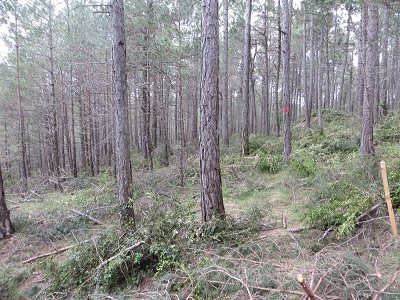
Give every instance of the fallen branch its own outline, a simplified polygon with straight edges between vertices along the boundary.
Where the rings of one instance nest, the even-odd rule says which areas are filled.
[[[86,217],[90,220],[94,222],[94,223],[99,225],[103,225],[103,223],[97,219],[94,218],[89,215],[75,209],[72,208],[69,210],[79,215]]]
[[[365,218],[368,215],[382,206],[382,202],[375,204],[370,210],[361,214],[357,219],[357,223],[360,223],[364,217]],[[333,231],[334,227],[332,226],[325,231],[322,237],[317,240],[320,241],[324,239],[327,235],[329,232]]]
[[[96,267],[96,271],[103,267],[103,266],[107,264],[112,260],[118,257],[124,253],[134,249],[145,243],[145,241],[139,241],[139,242],[127,248],[115,255],[109,258]]]
[[[46,257],[63,252],[74,247],[90,241],[93,239],[87,239],[89,240],[85,240],[77,244],[70,245],[59,249],[54,251],[36,256],[26,260],[22,261],[22,263],[27,263],[32,262],[38,259]]]
[[[375,293],[373,300],[378,300],[383,293],[391,286],[396,282],[397,275],[399,275],[400,273],[400,269],[393,274],[393,275],[391,279],[385,286]]]
[[[308,297],[309,299],[314,300],[314,299],[319,300],[323,300],[323,299],[317,296],[314,291],[310,289],[307,285],[303,276],[300,272],[297,277],[297,280],[301,286]]]
[[[333,226],[332,226],[328,228],[325,232],[322,237],[317,240],[320,241],[324,239],[327,235],[327,234],[333,230]]]

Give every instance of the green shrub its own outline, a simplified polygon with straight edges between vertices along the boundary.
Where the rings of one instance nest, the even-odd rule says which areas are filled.
[[[18,291],[19,285],[29,278],[30,272],[25,268],[16,268],[15,265],[5,264],[4,263],[0,265],[0,299],[3,299],[2,297],[9,296],[4,299],[25,299]]]
[[[274,136],[256,135],[251,135],[249,139],[249,151],[250,155],[253,155],[261,153],[273,155],[277,154],[282,155],[283,149],[283,144],[282,139],[279,138]]]
[[[400,140],[400,119],[398,113],[392,112],[393,113],[389,113],[386,117],[382,118],[378,125],[377,125],[375,137],[376,141],[383,142],[383,141],[392,142],[399,142]]]
[[[389,186],[392,203],[394,208],[400,208],[400,160],[398,160],[390,165],[387,170],[388,176]]]
[[[317,204],[307,210],[303,218],[306,223],[312,227],[324,230],[332,226],[337,227],[339,235],[347,235],[353,232],[357,224],[357,217],[369,209],[372,204],[373,199],[367,192],[360,189],[356,186],[351,184],[347,179],[334,182],[330,187],[326,199],[320,199],[320,203],[314,203]]]
[[[306,149],[300,149],[298,150],[293,152],[290,162],[291,166],[293,167],[295,172],[300,176],[305,177],[314,177],[317,171],[317,161],[313,152]]]
[[[257,167],[259,171],[264,173],[275,174],[279,172],[282,168],[283,167],[283,163],[282,154],[276,155],[267,154],[261,153],[259,156],[259,158],[257,163]]]

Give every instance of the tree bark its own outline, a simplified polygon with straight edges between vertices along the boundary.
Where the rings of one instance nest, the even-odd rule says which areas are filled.
[[[250,101],[249,97],[250,65],[251,55],[250,57],[251,39],[250,33],[251,27],[251,16],[252,0],[246,0],[245,24],[244,39],[243,65],[242,90],[242,149],[241,153],[245,156],[249,154],[249,115]]]
[[[269,64],[270,66],[269,57],[269,19],[267,7],[266,2],[264,5],[264,16],[265,20],[264,27],[264,73],[262,89],[263,98],[261,101],[261,116],[262,130],[265,134],[270,135],[270,90],[269,92],[270,84],[270,79]]]
[[[380,114],[385,115],[387,114],[388,108],[389,107],[388,102],[388,91],[389,87],[388,82],[388,53],[389,27],[389,23],[391,12],[391,11],[388,6],[385,9],[383,28],[382,47],[382,91],[381,96],[382,94],[382,101]]]
[[[223,77],[222,88],[222,140],[224,146],[229,146],[229,133],[228,110],[228,53],[228,25],[229,27],[228,20],[228,0],[224,0],[223,3],[223,53],[222,57],[223,61],[223,69],[222,73]]]
[[[12,225],[10,218],[10,212],[7,207],[5,197],[4,187],[1,169],[1,165],[0,167],[0,240],[6,238],[6,237],[11,235],[15,231]]]
[[[282,0],[282,11],[283,15],[282,22],[282,35],[283,33],[282,42],[282,69],[283,91],[282,99],[283,109],[283,143],[284,141],[283,159],[286,164],[289,161],[291,153],[292,148],[291,143],[291,115],[290,82],[290,16],[288,0]]]
[[[368,12],[367,39],[366,57],[365,76],[365,86],[362,123],[361,146],[361,153],[368,156],[374,156],[373,131],[373,122],[374,118],[373,113],[374,109],[373,108],[374,98],[376,86],[375,87],[377,69],[378,45],[378,5],[372,0],[366,0],[366,5]]]
[[[19,50],[20,45],[19,44],[19,29],[18,6],[15,9],[15,39],[16,61],[16,68],[17,90],[18,107],[19,119],[19,136],[20,140],[21,162],[21,192],[24,193],[26,192],[28,187],[27,174],[26,146],[25,135],[25,130],[24,113],[22,100],[21,89],[20,63]]]
[[[126,49],[125,36],[124,13],[124,4],[123,0],[113,0],[111,13],[112,23],[112,37],[113,59],[113,75],[115,92],[115,119],[116,133],[115,137],[116,141],[116,165],[118,189],[118,197],[123,218],[129,219],[134,222],[134,211],[129,205],[129,198],[130,196],[129,187],[131,183],[130,158],[130,141],[129,137],[127,84],[126,61]]]
[[[307,76],[307,32],[306,17],[307,13],[306,6],[306,2],[303,2],[304,11],[303,28],[303,85],[304,85],[303,89],[303,93],[305,108],[305,122],[306,128],[310,128],[310,121],[311,117],[310,110],[310,106],[308,97],[307,82],[308,77]]]
[[[219,109],[218,91],[219,79],[219,67],[218,0],[202,0],[202,82],[200,122],[201,131],[200,138],[200,161],[202,222],[209,222],[213,217],[220,217],[224,218],[225,213],[222,192],[218,127]]]
[[[281,15],[281,7],[280,2],[281,4],[280,0],[278,2],[278,15],[277,19],[278,33],[278,47],[277,56],[278,54],[276,69],[275,89],[274,114],[274,128],[275,134],[278,138],[280,135],[279,111],[279,87],[280,75],[281,61],[282,37],[281,18],[280,13]]]

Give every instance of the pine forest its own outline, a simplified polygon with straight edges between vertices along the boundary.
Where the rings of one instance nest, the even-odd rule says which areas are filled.
[[[228,299],[349,299],[400,300],[400,243],[398,234],[400,209],[400,1],[387,0],[0,0],[0,299],[185,299],[189,300]]]

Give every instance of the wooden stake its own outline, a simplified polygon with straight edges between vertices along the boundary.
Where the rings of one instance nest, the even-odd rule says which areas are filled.
[[[392,230],[395,238],[398,239],[398,234],[396,222],[392,205],[389,188],[387,174],[386,169],[386,165],[385,161],[381,161],[380,165],[381,167],[382,178],[384,187],[385,196],[389,214]]]

